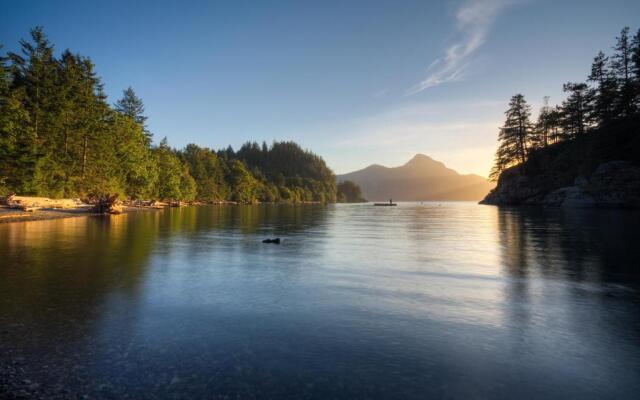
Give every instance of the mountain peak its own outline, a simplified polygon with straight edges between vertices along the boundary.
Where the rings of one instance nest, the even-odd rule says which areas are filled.
[[[445,165],[441,162],[437,161],[426,155],[418,153],[403,166],[408,167],[434,167],[439,169],[441,168],[445,168]]]
[[[365,198],[375,201],[380,201],[391,198],[405,201],[430,200],[480,200],[493,186],[483,178],[473,175],[461,175],[449,168],[443,163],[423,154],[417,153],[407,163],[401,166],[389,168],[378,164],[373,164],[361,170],[338,176],[338,181],[350,180],[360,186]]]
[[[428,161],[435,161],[430,157],[426,155],[421,153],[417,153],[416,155],[407,162],[407,164],[415,162]]]

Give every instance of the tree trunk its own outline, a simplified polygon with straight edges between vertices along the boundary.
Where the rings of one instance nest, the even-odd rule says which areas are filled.
[[[84,136],[83,155],[82,174],[82,178],[84,181],[86,169],[87,151],[88,139],[86,135]]]

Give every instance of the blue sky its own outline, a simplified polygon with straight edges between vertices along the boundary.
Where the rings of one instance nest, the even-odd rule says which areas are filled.
[[[42,25],[59,52],[66,48],[93,58],[112,103],[129,84],[145,102],[150,129],[158,140],[166,135],[173,146],[181,147],[190,142],[215,148],[238,146],[246,141],[294,140],[324,157],[336,173],[345,173],[375,163],[393,166],[402,164],[417,152],[428,154],[460,172],[487,175],[492,161],[497,131],[510,96],[521,91],[536,109],[547,94],[553,103],[562,101],[562,82],[584,80],[597,50],[609,51],[622,26],[640,29],[640,1],[465,0],[459,1],[237,1],[233,2],[189,1],[0,1],[0,43],[15,51],[19,39],[27,37],[30,27]]]

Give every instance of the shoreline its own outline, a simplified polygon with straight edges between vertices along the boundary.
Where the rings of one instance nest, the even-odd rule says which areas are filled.
[[[0,207],[0,224],[19,222],[39,221],[61,219],[86,216],[92,216],[103,215],[83,208],[65,209],[43,209],[33,212],[26,212],[18,209],[14,209],[6,207]]]
[[[79,217],[113,215],[106,213],[97,213],[86,207],[70,208],[43,208],[36,211],[24,211],[16,208],[0,205],[0,225],[9,223],[52,220]],[[130,206],[124,205],[122,209],[122,214],[144,211],[161,211],[165,209],[198,206],[230,206],[247,205],[251,206],[272,205],[311,205],[324,204],[320,202],[279,203],[275,202],[271,203],[242,204],[234,202],[220,202],[218,203],[197,203],[185,205],[178,207],[165,206],[161,208],[150,206]]]

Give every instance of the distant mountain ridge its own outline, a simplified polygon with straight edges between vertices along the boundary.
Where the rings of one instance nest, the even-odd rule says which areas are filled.
[[[417,154],[404,165],[397,167],[387,167],[377,164],[373,164],[363,169],[342,175],[337,175],[337,182],[349,180],[359,185],[365,198],[370,201],[382,201],[392,198],[399,201],[446,200],[459,200],[476,201],[482,199],[495,186],[484,178],[475,174],[462,175],[447,167],[443,163],[423,154]]]

